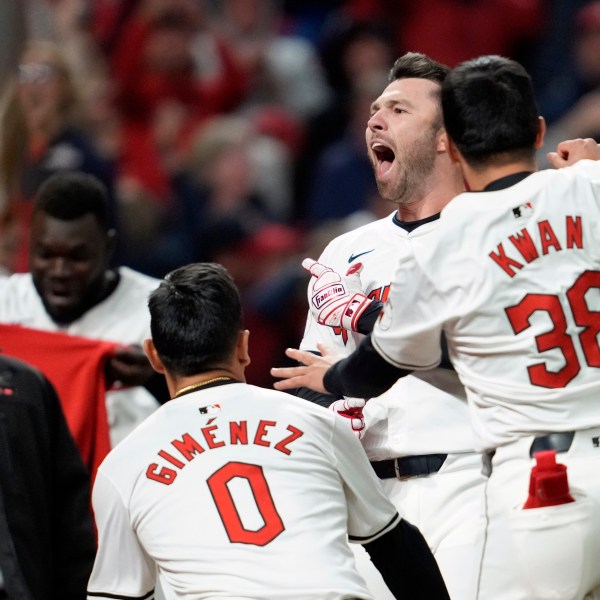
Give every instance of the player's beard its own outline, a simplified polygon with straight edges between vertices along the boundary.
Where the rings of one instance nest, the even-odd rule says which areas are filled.
[[[435,127],[430,127],[417,139],[408,146],[399,146],[394,159],[398,166],[398,177],[392,182],[383,182],[377,181],[377,185],[380,196],[384,199],[395,204],[406,205],[416,201],[423,197],[429,176],[434,169],[437,155],[436,140],[439,128]]]

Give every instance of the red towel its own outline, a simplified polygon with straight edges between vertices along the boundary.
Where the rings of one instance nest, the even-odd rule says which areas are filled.
[[[48,378],[55,388],[60,399],[67,422],[74,439],[90,472],[93,483],[98,466],[110,450],[109,431],[105,402],[106,384],[104,369],[107,360],[120,344],[84,338],[57,332],[51,332],[14,325],[0,324],[0,352],[18,358],[37,368]]]

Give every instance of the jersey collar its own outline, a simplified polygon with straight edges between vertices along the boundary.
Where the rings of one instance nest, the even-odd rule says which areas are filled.
[[[412,232],[420,226],[427,223],[437,220],[440,216],[440,213],[437,213],[428,217],[419,220],[413,221],[404,221],[398,220],[397,212],[393,214],[393,223],[397,226],[403,229],[408,232]]]
[[[178,391],[173,397],[172,401],[185,395],[201,389],[206,389],[234,383],[240,383],[240,381],[230,377],[220,376],[208,380],[187,386]]]
[[[496,191],[508,188],[518,183],[533,173],[532,171],[523,171],[508,175],[493,181],[488,184],[482,191],[488,192],[489,191]]]

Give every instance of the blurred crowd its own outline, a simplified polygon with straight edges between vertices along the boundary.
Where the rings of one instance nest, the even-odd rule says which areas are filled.
[[[363,137],[371,101],[382,91],[393,59],[406,51],[419,51],[451,66],[480,54],[499,54],[519,60],[532,74],[549,131],[549,145],[562,138],[600,136],[600,2],[577,0],[96,0],[25,0],[27,37],[18,66],[2,100],[0,120],[0,166],[2,186],[0,224],[0,268],[7,273],[26,271],[32,200],[41,183],[58,170],[80,170],[98,176],[110,190],[113,223],[118,233],[117,262],[158,278],[177,266],[196,261],[218,261],[232,273],[242,293],[253,361],[247,372],[249,383],[270,386],[269,367],[283,362],[283,349],[300,341],[306,314],[306,275],[299,264],[304,256],[316,257],[333,236],[393,211],[378,196]]]

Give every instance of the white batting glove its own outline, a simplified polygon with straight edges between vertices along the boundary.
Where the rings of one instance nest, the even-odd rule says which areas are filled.
[[[307,257],[301,264],[312,276],[308,288],[308,298],[310,311],[319,324],[331,327],[340,327],[346,330],[358,332],[358,322],[360,317],[372,302],[362,291],[359,270],[352,266],[344,277],[332,269]]]
[[[363,410],[367,400],[360,398],[347,398],[343,399],[337,400],[328,407],[339,415],[339,416],[348,420],[353,431],[357,436],[360,441],[364,433],[365,425]]]

